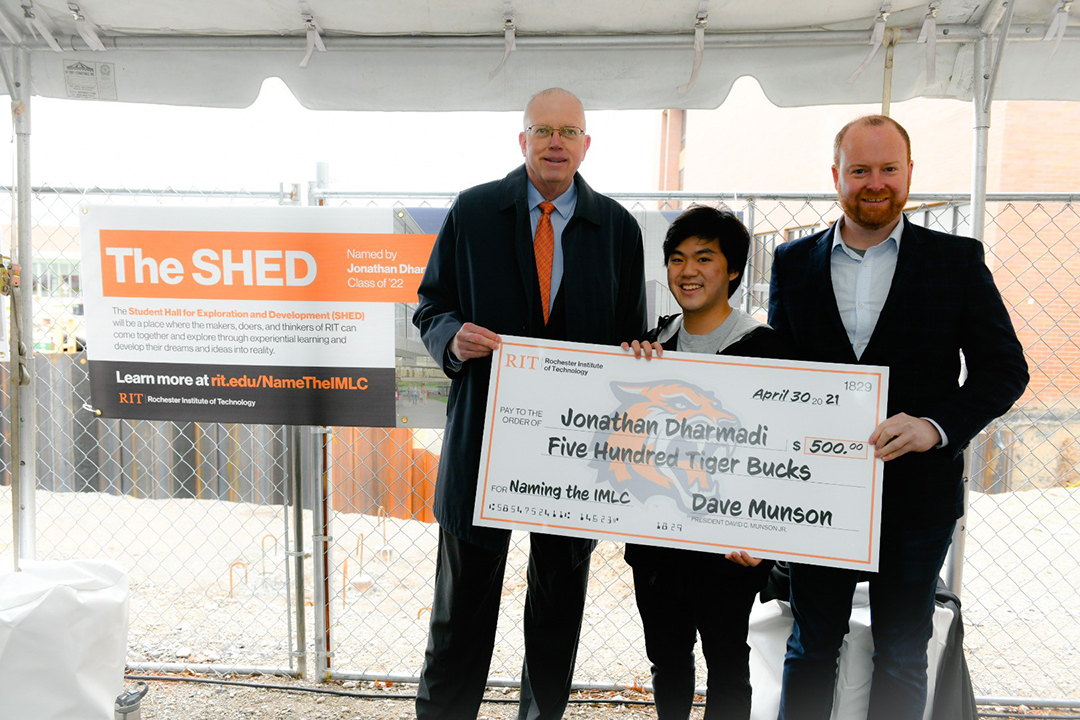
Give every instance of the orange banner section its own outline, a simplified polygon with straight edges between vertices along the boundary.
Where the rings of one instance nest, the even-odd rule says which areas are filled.
[[[383,234],[100,230],[100,240],[103,292],[106,297],[291,301],[417,302],[417,289],[434,243],[435,235]]]

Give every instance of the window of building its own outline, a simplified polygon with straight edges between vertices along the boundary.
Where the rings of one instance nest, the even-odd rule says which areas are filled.
[[[785,229],[785,240],[789,241],[801,238],[815,233],[823,229],[825,227],[820,223],[809,225]]]
[[[33,293],[35,297],[44,298],[71,298],[78,297],[81,292],[81,279],[77,261],[61,258],[35,258],[32,264],[33,286]]]
[[[932,203],[905,210],[905,215],[912,223],[937,231],[960,235],[970,235],[971,230],[970,219],[970,203],[959,204],[945,203]]]
[[[751,311],[766,308],[767,304],[771,270],[775,249],[780,240],[781,236],[778,231],[755,232],[751,258],[752,264],[752,271],[750,277],[752,281],[747,288],[751,295]]]

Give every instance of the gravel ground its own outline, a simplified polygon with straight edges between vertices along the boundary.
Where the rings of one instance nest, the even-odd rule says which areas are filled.
[[[391,699],[382,697],[376,699],[237,687],[170,681],[151,681],[149,690],[141,705],[143,720],[281,720],[411,720],[414,716],[412,698]],[[564,717],[568,720],[599,720],[610,718],[625,720],[655,719],[653,706],[595,702],[614,698],[612,694],[594,693],[590,695],[575,695]],[[1075,717],[1075,710],[1018,706],[986,706],[980,710],[1002,720],[1010,718]],[[517,711],[516,692],[489,689],[487,697],[500,696],[509,702],[487,702],[482,705],[477,720],[514,720]],[[319,689],[361,694],[370,693],[384,694],[388,691],[367,683],[348,683],[319,685]],[[313,687],[300,681],[277,678],[239,680],[288,687]],[[614,697],[635,701],[648,700],[650,696],[631,692]],[[691,712],[691,720],[701,720],[703,711],[700,705]]]
[[[384,697],[376,699],[237,687],[180,682],[151,681],[150,688],[141,705],[142,720],[251,720],[400,720],[415,718],[412,698],[391,699]],[[623,718],[633,720],[657,717],[652,706],[584,703],[571,703],[564,718],[571,719]],[[510,702],[487,702],[482,705],[478,720],[500,720],[517,718],[516,691],[489,690],[487,697],[497,696]],[[320,684],[316,689],[331,689],[346,693],[388,693],[370,683]],[[239,681],[292,687],[311,686],[299,681],[276,678]],[[611,699],[612,695],[602,696],[574,696],[580,700]],[[632,699],[648,699],[648,696],[633,694]],[[696,709],[692,717],[699,718],[702,710]],[[415,692],[415,686],[407,686],[406,692]]]
[[[127,662],[286,667],[290,665],[290,634],[295,634],[295,618],[290,618],[284,539],[288,532],[280,507],[202,500],[152,500],[87,493],[38,492],[38,556],[45,560],[91,557],[115,559],[128,570],[132,590]],[[1053,488],[1042,491],[973,496],[964,577],[965,646],[977,696],[1080,699],[1080,611],[1075,590],[1080,584],[1080,488]],[[345,679],[351,674],[414,676],[419,672],[426,635],[435,542],[434,527],[420,522],[334,513],[329,590],[335,668]],[[649,672],[628,574],[618,545],[602,542],[594,558],[576,680],[631,687],[647,681]],[[183,683],[153,682],[143,718],[388,718],[411,717],[411,701],[349,698]],[[514,679],[520,671],[525,542],[513,549],[508,566],[492,676]],[[653,717],[651,708],[573,706],[574,717]],[[7,564],[11,539],[10,490],[0,486],[0,558]],[[483,711],[490,718],[514,717],[514,704],[485,704]],[[306,607],[307,647],[314,648],[314,607]],[[305,567],[306,598],[315,599],[310,558]],[[346,690],[384,692],[362,683]],[[304,530],[310,544],[311,516],[305,512]],[[272,684],[295,683],[275,677],[263,681]],[[342,685],[307,683],[317,689]],[[144,664],[131,672],[148,672]]]

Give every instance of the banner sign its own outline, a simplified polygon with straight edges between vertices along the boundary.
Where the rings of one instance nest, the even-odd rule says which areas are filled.
[[[395,303],[417,302],[417,291],[435,236],[394,234],[392,209],[318,208],[158,208],[95,206],[85,208],[81,226],[83,287],[92,404],[104,417],[282,424],[324,424],[377,427],[395,426]]]
[[[876,571],[883,463],[866,440],[886,415],[888,368],[788,361],[671,352],[647,362],[617,348],[504,336],[493,360],[474,519],[480,525],[725,553],[742,549],[758,557]]]

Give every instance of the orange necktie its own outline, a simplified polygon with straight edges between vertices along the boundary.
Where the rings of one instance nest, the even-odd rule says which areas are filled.
[[[542,214],[538,221],[534,243],[534,252],[539,283],[544,322],[546,326],[550,312],[550,294],[554,239],[554,232],[550,216],[555,207],[552,202],[543,202],[539,204]]]

